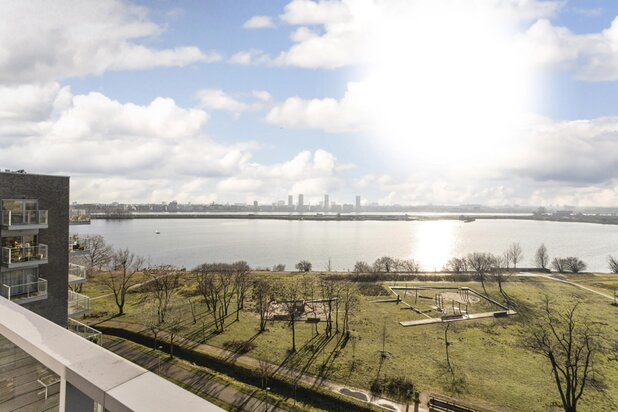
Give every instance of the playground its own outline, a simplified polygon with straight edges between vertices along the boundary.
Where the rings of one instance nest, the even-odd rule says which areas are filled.
[[[468,320],[492,317],[503,317],[515,314],[516,312],[488,297],[468,287],[391,286],[387,288],[393,293],[394,298],[376,300],[372,303],[380,303],[401,305],[401,309],[406,311],[406,317],[410,319],[399,322],[402,327],[415,326],[446,322]]]

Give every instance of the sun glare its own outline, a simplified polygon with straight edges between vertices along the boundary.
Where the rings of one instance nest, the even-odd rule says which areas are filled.
[[[533,79],[514,37],[515,22],[507,19],[505,13],[479,2],[428,2],[412,1],[394,3],[374,18],[379,23],[373,28],[371,54],[364,84],[375,127],[373,132],[382,147],[392,148],[392,155],[414,161],[411,166],[452,165],[458,161],[483,163],[488,166],[504,160],[517,138],[515,133],[528,111],[532,101]]]

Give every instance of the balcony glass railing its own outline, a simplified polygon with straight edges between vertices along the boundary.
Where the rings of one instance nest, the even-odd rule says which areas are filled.
[[[68,293],[68,312],[69,316],[77,314],[87,314],[89,311],[89,307],[90,299],[88,296],[69,290]]]
[[[28,262],[45,261],[48,259],[48,246],[45,244],[41,244],[34,246],[2,247],[2,264],[10,266],[10,265]]]
[[[78,282],[82,281],[86,279],[86,267],[79,265],[71,263],[69,263],[69,283],[74,282]]]
[[[37,281],[22,284],[10,285],[2,284],[0,287],[0,295],[9,300],[17,302],[20,300],[36,297],[43,297],[47,296],[47,280],[38,277]]]
[[[13,226],[40,225],[48,225],[48,211],[46,210],[13,211],[9,210],[2,210],[2,225],[10,227]]]

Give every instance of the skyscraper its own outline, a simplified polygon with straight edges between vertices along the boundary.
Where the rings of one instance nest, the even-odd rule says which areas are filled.
[[[288,195],[288,206],[291,207],[293,206],[293,195]]]
[[[360,195],[356,195],[356,201],[355,205],[356,211],[360,211],[361,207],[361,197]]]
[[[298,209],[299,209],[303,208],[304,204],[304,196],[303,194],[299,194],[298,197]]]
[[[330,208],[329,195],[327,194],[325,194],[324,197],[323,209],[326,211],[328,211]]]

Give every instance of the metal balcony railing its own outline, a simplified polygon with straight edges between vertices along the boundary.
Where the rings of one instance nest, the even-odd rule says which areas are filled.
[[[90,299],[88,296],[69,290],[68,293],[68,316],[74,316],[84,314],[89,314],[89,309]]]
[[[5,247],[2,248],[2,264],[9,267],[13,265],[17,265],[23,263],[48,261],[48,246],[45,244],[40,244],[35,246],[27,246]]]
[[[69,278],[69,284],[76,284],[84,282],[86,279],[86,267],[77,264],[69,263],[69,270],[68,274]]]
[[[34,225],[39,226],[48,226],[48,210],[34,210],[22,211],[2,210],[2,226],[10,228],[18,228],[22,226]]]
[[[45,298],[47,295],[47,280],[42,278],[37,278],[38,281],[21,284],[12,285],[2,284],[0,287],[0,295],[9,300],[19,303],[21,300],[37,298]]]

